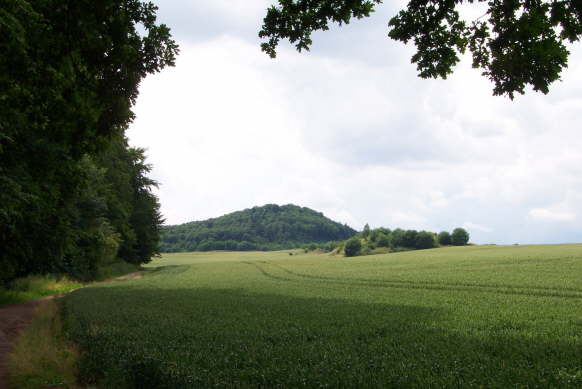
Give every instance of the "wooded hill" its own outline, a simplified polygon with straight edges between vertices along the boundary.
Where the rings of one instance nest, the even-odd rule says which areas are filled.
[[[301,247],[307,243],[318,242],[338,241],[345,240],[357,232],[348,226],[333,221],[322,214],[311,209],[294,205],[282,205],[269,204],[262,206],[235,212],[216,218],[171,226],[162,227],[160,251],[167,252],[224,250],[274,250]]]

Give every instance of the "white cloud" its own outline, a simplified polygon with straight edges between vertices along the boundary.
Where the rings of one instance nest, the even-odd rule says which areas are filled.
[[[530,210],[529,215],[534,219],[542,221],[557,222],[570,222],[576,220],[576,216],[574,213],[566,212],[554,211],[549,209],[541,208],[538,208]]]
[[[446,207],[449,203],[445,196],[442,192],[438,191],[434,191],[429,194],[431,207],[436,208],[442,208]]]
[[[468,230],[477,230],[481,232],[491,232],[493,231],[490,227],[484,226],[476,223],[469,222],[465,222],[462,227]]]
[[[447,80],[418,80],[414,66],[409,63],[410,48],[386,39],[385,27],[366,20],[341,31],[318,35],[312,53],[299,54],[284,46],[275,62],[259,51],[258,42],[236,32],[264,6],[257,0],[248,12],[222,13],[225,1],[205,5],[199,10],[216,31],[199,39],[181,40],[181,53],[176,67],[144,80],[136,109],[137,119],[128,133],[131,144],[148,148],[149,161],[154,165],[153,176],[162,183],[159,193],[163,212],[170,224],[198,220],[265,203],[294,203],[316,209],[359,230],[364,224],[442,231],[465,225],[471,232],[473,242],[526,243],[580,241],[581,221],[574,216],[582,213],[582,139],[579,135],[582,84],[580,52],[574,52],[562,83],[555,85],[548,96],[530,93],[513,101],[491,95],[491,84],[466,62]],[[161,4],[168,16],[171,2]],[[179,25],[187,13],[175,18]],[[358,46],[357,53],[350,50],[349,45]],[[559,219],[570,223],[553,223]],[[385,49],[383,56],[374,54]]]

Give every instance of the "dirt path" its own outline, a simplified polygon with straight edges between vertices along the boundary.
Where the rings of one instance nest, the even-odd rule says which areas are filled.
[[[0,389],[8,389],[7,383],[8,363],[8,356],[10,351],[21,331],[29,325],[32,320],[35,310],[39,305],[48,302],[56,296],[50,296],[44,298],[0,307]],[[102,281],[103,282],[108,282],[127,279],[140,278],[144,275],[141,271]]]

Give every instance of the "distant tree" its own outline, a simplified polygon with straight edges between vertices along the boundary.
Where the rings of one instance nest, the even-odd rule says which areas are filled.
[[[345,256],[348,257],[356,256],[359,254],[362,247],[360,240],[356,238],[351,238],[346,242],[344,250],[345,252]]]
[[[231,251],[237,251],[238,247],[238,242],[237,242],[233,240],[227,240],[225,243],[225,249]]]
[[[238,243],[237,248],[238,251],[249,251],[254,249],[254,246],[250,243],[246,241],[243,241]]]
[[[199,251],[210,251],[215,249],[215,244],[217,243],[213,240],[205,240],[198,244],[197,249]]]
[[[456,228],[453,232],[451,236],[451,242],[453,245],[460,246],[466,245],[469,241],[470,236],[469,235],[469,234],[465,229],[461,228]]]
[[[414,247],[417,249],[427,249],[437,247],[437,238],[435,234],[431,232],[422,231],[417,233],[415,245]]]
[[[400,247],[404,246],[404,237],[405,231],[399,228],[397,228],[391,232],[390,237],[390,246],[393,247]]]
[[[414,248],[416,245],[416,241],[418,233],[416,230],[407,230],[404,234],[402,241],[402,246],[410,248]]]
[[[494,83],[493,94],[513,97],[515,92],[523,94],[526,86],[532,86],[535,91],[548,92],[550,84],[559,79],[561,71],[566,67],[569,54],[566,44],[578,41],[582,35],[582,7],[579,0],[497,0],[487,2],[487,10],[482,16],[473,20],[463,20],[459,9],[468,3],[482,4],[485,0],[410,0],[407,7],[389,21],[389,37],[404,43],[412,42],[417,50],[410,61],[416,64],[421,78],[447,78],[466,50],[471,51],[474,68],[481,68],[484,76]],[[269,7],[259,36],[267,40],[260,47],[269,55],[275,58],[277,45],[281,39],[288,39],[299,51],[308,50],[312,43],[311,33],[318,30],[328,30],[331,23],[346,24],[354,18],[368,17],[382,0],[294,0],[278,0],[279,5]]]
[[[391,233],[391,230],[387,228],[382,227],[378,227],[380,228],[376,229],[378,232],[383,234],[388,235]]]
[[[389,236],[385,234],[381,233],[379,233],[379,236],[376,243],[378,247],[389,247],[390,245],[390,243]]]
[[[449,232],[445,231],[441,231],[438,235],[438,241],[440,245],[450,245],[451,243],[451,235]]]
[[[327,252],[331,252],[332,251],[338,246],[338,242],[335,242],[331,241],[333,242],[328,242],[323,245],[323,250]]]
[[[370,228],[368,224],[366,223],[362,232],[362,237],[367,240],[370,234]]]

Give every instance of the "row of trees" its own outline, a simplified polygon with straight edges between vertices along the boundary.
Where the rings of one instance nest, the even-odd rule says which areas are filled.
[[[0,283],[5,283],[16,277],[34,273],[60,272],[82,279],[93,278],[99,265],[121,260],[137,264],[147,262],[156,252],[161,219],[158,201],[151,191],[155,182],[146,177],[150,167],[146,164],[143,150],[128,147],[124,132],[135,116],[130,109],[136,101],[140,79],[173,63],[177,49],[166,26],[155,24],[155,6],[136,0],[65,1],[59,0],[11,0],[0,5],[0,153]]]
[[[321,213],[305,207],[300,207],[292,204],[280,206],[275,204],[266,205],[232,213],[216,218],[174,226],[164,227],[162,231],[161,252],[225,250],[275,250],[302,247],[307,243],[315,242],[341,241],[353,235],[357,232],[346,225],[339,224],[327,218]]]
[[[468,244],[470,236],[466,230],[462,228],[455,228],[452,233],[443,231],[438,234],[433,232],[397,229],[391,230],[383,227],[371,230],[367,223],[363,231],[346,241],[343,246],[344,252],[346,256],[354,256],[362,254],[371,254],[375,249],[384,248],[388,248],[394,251],[435,248],[440,246],[453,245],[462,246]]]

